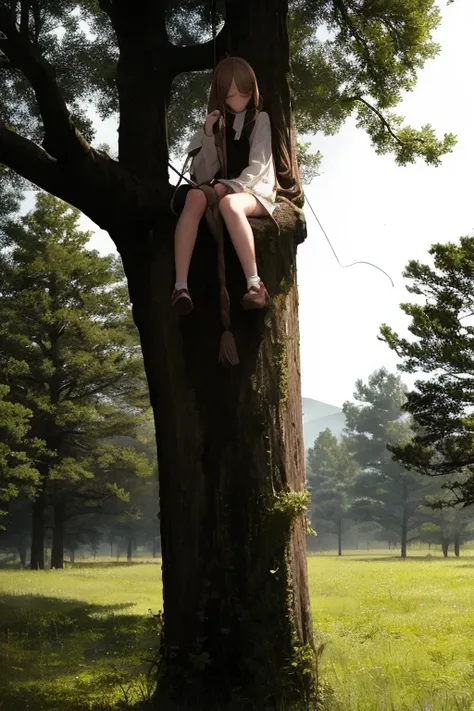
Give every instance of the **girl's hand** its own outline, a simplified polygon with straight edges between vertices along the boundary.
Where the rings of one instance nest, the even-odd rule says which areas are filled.
[[[221,115],[219,110],[215,110],[208,115],[206,119],[204,127],[204,131],[207,137],[212,137],[212,130],[214,125]]]

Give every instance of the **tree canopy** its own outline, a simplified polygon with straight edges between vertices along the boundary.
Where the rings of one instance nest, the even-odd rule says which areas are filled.
[[[118,115],[120,87],[116,76],[122,34],[118,21],[122,3],[99,0],[1,0],[0,5],[0,133],[0,162],[5,166],[0,175],[3,192],[15,172],[50,191],[75,203],[72,193],[59,184],[59,162],[67,154],[92,155],[87,143],[94,140],[94,120]],[[441,20],[436,0],[395,0],[360,4],[344,0],[292,0],[289,4],[289,26],[291,45],[291,79],[296,126],[301,135],[322,131],[334,135],[348,117],[355,114],[358,125],[368,133],[378,153],[392,152],[400,165],[415,161],[418,156],[435,166],[456,142],[450,133],[439,139],[430,123],[420,128],[405,126],[403,118],[393,111],[405,92],[414,89],[417,72],[441,50],[431,36]],[[166,24],[167,35],[160,40],[163,66],[175,79],[168,98],[171,148],[176,147],[202,117],[214,49],[210,35],[213,22],[211,1],[173,1],[157,4]],[[216,2],[217,47],[220,55],[228,47],[226,19],[231,3]],[[104,170],[111,169],[110,161],[99,150],[94,159]],[[305,161],[314,168],[320,157],[316,154]],[[135,3],[137,10],[148,2]]]

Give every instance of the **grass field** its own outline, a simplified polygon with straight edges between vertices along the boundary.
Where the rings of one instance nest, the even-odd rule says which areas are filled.
[[[473,711],[474,704],[474,557],[452,558],[425,558],[421,553],[404,560],[378,553],[370,556],[314,557],[309,559],[310,587],[314,622],[318,640],[326,642],[321,668],[323,681],[333,687],[337,702],[332,706],[341,711]]]
[[[311,556],[308,561],[313,614],[317,641],[326,645],[321,660],[321,680],[333,689],[327,711],[474,711],[474,554],[459,558],[426,557],[427,552],[418,551],[405,561],[387,553],[334,556]],[[100,563],[78,564],[64,571],[0,571],[0,711],[80,711],[117,709],[121,701],[134,702],[151,694],[153,672],[150,661],[156,655],[157,621],[154,615],[161,606],[160,566],[155,563],[110,565]]]

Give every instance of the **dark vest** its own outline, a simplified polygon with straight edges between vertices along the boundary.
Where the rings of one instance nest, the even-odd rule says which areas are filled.
[[[243,170],[249,166],[250,142],[250,136],[255,125],[255,120],[250,120],[246,117],[251,115],[249,111],[246,116],[240,138],[236,141],[235,137],[236,133],[233,128],[233,124],[235,119],[235,115],[227,112],[225,117],[226,133],[227,179],[232,179],[236,178],[241,174]],[[219,174],[217,177],[224,177]]]

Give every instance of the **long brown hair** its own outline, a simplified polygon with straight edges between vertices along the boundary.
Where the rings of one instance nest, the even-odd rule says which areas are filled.
[[[250,65],[243,59],[239,57],[229,57],[220,61],[217,65],[214,73],[209,97],[208,108],[208,113],[218,109],[223,117],[226,111],[226,99],[234,79],[238,90],[244,94],[252,94],[247,109],[253,110],[255,119],[260,107],[260,96],[256,76],[254,71]]]
[[[259,90],[256,75],[250,64],[240,57],[227,57],[218,63],[214,72],[208,103],[208,114],[218,109],[222,116],[216,127],[223,127],[226,110],[226,101],[233,79],[240,93],[252,94],[246,110],[250,112],[248,121],[254,121],[262,107],[262,100]],[[269,114],[272,128],[272,149],[277,175],[277,190],[280,195],[297,204],[302,202],[303,196],[298,167],[291,132],[278,121],[273,120],[271,106],[265,107]]]

